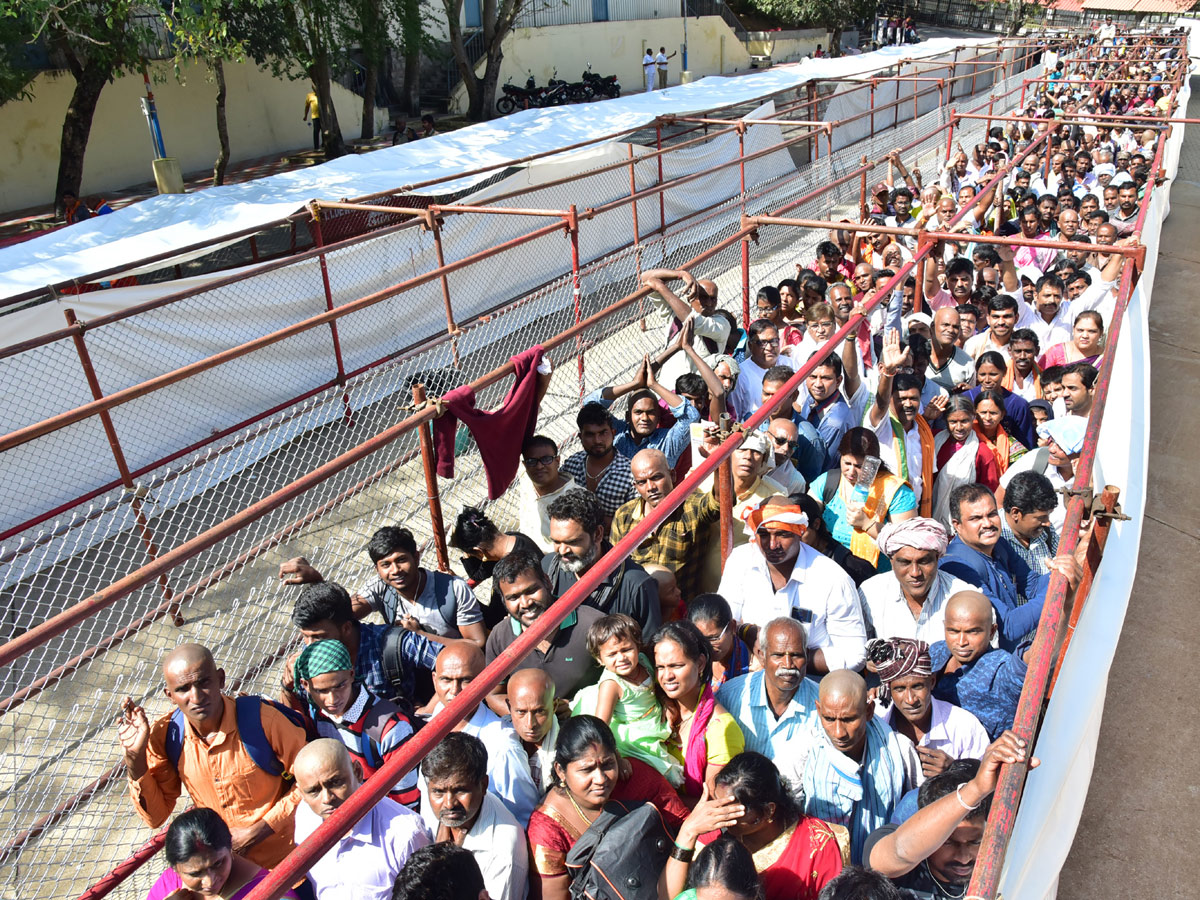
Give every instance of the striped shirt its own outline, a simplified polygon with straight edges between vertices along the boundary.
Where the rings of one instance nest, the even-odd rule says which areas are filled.
[[[361,684],[357,686],[357,695],[343,715],[336,717],[314,706],[309,697],[309,712],[320,737],[338,740],[346,747],[352,759],[359,763],[365,777],[370,777],[394,753],[400,749],[415,732],[410,721],[393,701],[379,699]],[[415,767],[397,783],[388,794],[392,799],[415,810],[419,809],[419,794],[417,788],[417,772]]]
[[[622,505],[636,496],[631,470],[631,459],[615,451],[612,460],[606,469],[600,474],[595,493],[605,516],[612,518]],[[588,456],[585,451],[578,451],[567,459],[561,466],[560,472],[572,479],[582,488],[587,489],[587,464]]]
[[[1002,520],[1001,533],[1002,538],[1019,557],[1024,560],[1032,572],[1039,573],[1047,571],[1046,564],[1056,556],[1059,538],[1053,527],[1043,527],[1037,539],[1033,541],[1026,547],[1009,527],[1006,513]],[[1017,602],[1021,603],[1027,602],[1027,598],[1021,596]]]
[[[857,762],[834,748],[817,717],[813,716],[814,742],[806,763],[801,784],[804,792],[806,814],[848,828],[851,838],[851,863],[862,865],[864,843],[874,830],[888,823],[894,807],[910,789],[917,785],[920,764],[912,742],[875,717],[869,721],[862,762]]]
[[[760,670],[728,680],[718,691],[717,699],[736,719],[743,733],[746,749],[760,753],[773,761],[782,775],[794,784],[799,784],[815,736],[812,729],[812,718],[818,694],[817,684],[808,679],[802,679],[798,690],[791,699],[783,716],[777,719],[767,699],[764,672]]]

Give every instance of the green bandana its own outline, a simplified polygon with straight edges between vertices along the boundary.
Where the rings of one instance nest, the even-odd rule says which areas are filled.
[[[332,672],[349,671],[353,668],[348,650],[339,640],[321,640],[308,645],[297,658],[294,668],[294,676],[297,684],[302,680],[308,681],[317,676]]]

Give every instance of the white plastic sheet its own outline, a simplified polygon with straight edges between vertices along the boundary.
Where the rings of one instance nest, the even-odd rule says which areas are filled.
[[[1029,775],[1002,872],[1000,892],[1003,896],[1031,900],[1056,897],[1059,873],[1074,840],[1091,779],[1110,668],[1121,633],[1136,572],[1146,495],[1146,477],[1149,463],[1150,387],[1149,312],[1158,253],[1151,252],[1127,311],[1114,362],[1113,378],[1104,415],[1094,484],[1119,485],[1123,510],[1131,519],[1113,524],[1103,559],[1066,656],[1034,751],[1042,765]],[[1176,126],[1169,140],[1165,163],[1169,180],[1153,194],[1142,242],[1156,251],[1162,222],[1169,210],[1170,184],[1176,173],[1184,127]],[[1186,109],[1190,92],[1186,85],[1180,96],[1180,110]]]
[[[694,113],[754,100],[816,79],[862,75],[892,66],[901,58],[926,58],[951,52],[955,46],[974,46],[996,39],[938,39],[836,59],[812,59],[740,77],[708,77],[664,90],[574,106],[526,111],[428,139],[360,155],[351,155],[314,167],[191,194],[159,196],[0,251],[0,299],[70,279],[86,279],[91,273],[126,265],[132,270],[142,259],[270,223],[292,213],[314,198],[334,200],[390,190],[594,139],[625,129],[649,125],[658,115]],[[464,189],[488,176],[472,176],[438,186],[438,192]]]

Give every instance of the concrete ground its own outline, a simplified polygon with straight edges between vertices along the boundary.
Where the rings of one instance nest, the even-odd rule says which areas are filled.
[[[1137,896],[1171,900],[1200,896],[1200,856],[1194,848],[1200,830],[1200,722],[1190,690],[1198,683],[1190,661],[1194,648],[1195,589],[1200,577],[1200,480],[1190,471],[1200,439],[1200,419],[1194,414],[1200,386],[1200,317],[1196,315],[1195,286],[1200,275],[1200,246],[1195,239],[1200,213],[1200,126],[1190,126],[1183,147],[1178,175],[1171,194],[1171,212],[1162,232],[1150,324],[1152,359],[1151,417],[1152,425],[1148,496],[1136,583],[1110,678],[1094,773],[1077,836],[1061,877],[1058,896],[1064,900],[1126,900]],[[1200,95],[1193,93],[1187,115],[1200,116]],[[1200,88],[1200,78],[1192,78],[1193,92]]]

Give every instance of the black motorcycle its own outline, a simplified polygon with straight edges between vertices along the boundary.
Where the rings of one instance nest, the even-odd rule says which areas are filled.
[[[549,80],[547,89],[537,105],[546,107],[590,100],[586,82],[569,83],[564,80],[557,78],[557,69]]]
[[[621,95],[621,88],[616,75],[602,76],[592,72],[590,62],[588,68],[581,76],[589,94],[589,99],[596,97],[616,98]]]
[[[502,87],[504,94],[497,102],[497,111],[502,115],[507,115],[519,109],[526,109],[543,105],[540,101],[548,89],[536,87],[534,76],[530,73],[524,88],[506,82]]]

